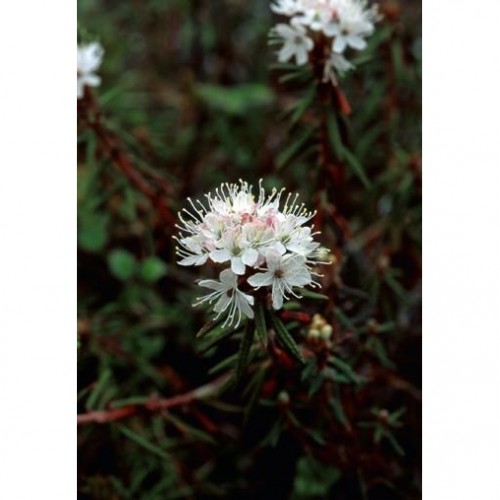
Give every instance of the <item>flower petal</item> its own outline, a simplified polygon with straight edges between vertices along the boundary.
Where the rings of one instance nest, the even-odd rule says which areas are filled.
[[[231,268],[232,272],[238,275],[242,275],[245,274],[245,265],[240,257],[233,257],[231,260]]]
[[[267,264],[269,271],[273,271],[274,272],[280,265],[282,261],[282,255],[278,252],[274,250],[270,250],[266,252],[265,256]]]
[[[332,47],[333,51],[337,53],[341,53],[345,50],[346,46],[346,38],[340,35],[336,37]]]
[[[295,34],[295,30],[287,24],[282,23],[275,26],[274,31],[280,36],[286,39],[286,38],[290,38],[294,36]]]
[[[194,255],[183,258],[182,260],[178,262],[179,265],[184,266],[200,266],[204,264],[207,260],[208,256],[208,254],[204,254],[206,255]]]
[[[290,59],[294,54],[294,50],[292,46],[288,43],[286,43],[279,52],[278,55],[278,60],[283,63],[289,61]]]
[[[221,313],[225,311],[229,305],[232,299],[232,297],[227,296],[227,293],[223,293],[218,301],[214,307],[214,311],[218,313]]]
[[[340,27],[338,23],[328,23],[323,27],[323,31],[326,36],[328,36],[332,37],[338,35],[340,32]]]
[[[367,44],[365,40],[359,36],[352,35],[348,37],[347,38],[347,43],[353,48],[358,50],[362,50],[366,48]]]
[[[273,281],[273,273],[268,271],[268,272],[254,274],[247,279],[247,281],[251,286],[259,288],[259,287],[271,285]]]
[[[309,271],[305,267],[292,274],[287,277],[287,283],[292,286],[296,286],[300,287],[308,285],[312,282],[312,278]]]
[[[254,266],[257,261],[259,256],[259,252],[253,248],[246,248],[242,254],[241,258],[244,263],[249,266]]]
[[[221,263],[225,262],[231,259],[231,255],[229,251],[225,249],[217,249],[210,252],[210,257],[214,262]]]
[[[237,302],[237,306],[243,314],[247,317],[251,319],[254,317],[254,312],[251,306],[254,302],[254,298],[248,295],[239,292],[236,298]]]
[[[200,286],[218,291],[223,291],[227,290],[227,287],[222,283],[218,281],[214,280],[202,280],[198,282],[199,286]]]
[[[297,65],[303,65],[307,63],[308,59],[308,55],[307,51],[303,48],[301,47],[297,47],[295,55],[296,59]]]
[[[85,83],[90,86],[99,86],[101,82],[101,78],[99,76],[92,73],[88,73],[90,74],[85,75]]]
[[[274,280],[272,290],[272,299],[273,307],[276,311],[277,310],[281,309],[283,305],[283,290],[281,284],[281,280]]]
[[[224,284],[227,289],[236,288],[237,288],[237,277],[233,272],[231,269],[225,269],[220,273],[219,277],[220,281]]]

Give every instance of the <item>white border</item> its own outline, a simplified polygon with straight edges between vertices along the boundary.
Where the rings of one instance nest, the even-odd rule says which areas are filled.
[[[424,5],[424,119],[423,123],[424,163],[424,270],[423,305],[424,327],[423,412],[424,449],[423,460],[423,499],[428,500],[492,500],[500,498],[500,484],[498,470],[500,463],[500,386],[499,382],[500,346],[500,283],[499,268],[500,246],[500,110],[498,96],[500,85],[498,30],[500,3],[492,1],[425,0]]]
[[[76,499],[76,140],[75,57],[76,35],[76,1],[60,0],[51,2],[27,1],[3,2],[0,23],[1,76],[0,81],[0,166],[2,173],[0,184],[0,453],[0,499]]]

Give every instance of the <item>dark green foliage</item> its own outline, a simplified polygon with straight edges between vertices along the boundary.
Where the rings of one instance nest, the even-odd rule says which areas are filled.
[[[295,341],[285,326],[279,318],[275,314],[271,314],[271,322],[274,327],[276,334],[277,338],[282,346],[291,357],[293,359],[301,364],[305,363],[303,357]]]

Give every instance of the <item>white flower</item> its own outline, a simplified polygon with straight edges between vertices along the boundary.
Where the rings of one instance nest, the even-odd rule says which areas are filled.
[[[215,262],[220,263],[231,261],[231,271],[239,276],[245,274],[245,266],[252,266],[257,262],[259,255],[258,251],[250,246],[250,242],[244,238],[241,233],[241,229],[235,228],[230,228],[223,235],[219,243],[221,248],[213,250],[210,254],[211,259]]]
[[[363,50],[366,46],[365,38],[373,33],[374,29],[374,10],[365,10],[366,1],[362,0],[337,0],[338,4],[329,22],[325,24],[323,31],[327,36],[334,37],[332,46],[332,50],[337,53],[342,53],[348,46],[357,50]]]
[[[312,232],[310,227],[299,227],[293,231],[289,238],[285,242],[287,250],[302,256],[305,258],[309,257],[320,245],[320,243],[313,241]]]
[[[239,184],[224,184],[206,196],[206,204],[188,199],[191,209],[183,209],[179,216],[180,221],[177,252],[180,266],[199,266],[209,262],[224,267],[219,281],[207,280],[200,282],[201,286],[212,288],[213,292],[199,301],[217,301],[214,310],[219,314],[228,314],[228,322],[232,323],[237,315],[249,318],[253,317],[254,290],[269,285],[275,309],[279,309],[289,294],[294,294],[293,288],[316,284],[311,277],[316,274],[309,267],[324,263],[319,252],[319,242],[314,240],[315,232],[307,224],[315,214],[306,210],[303,204],[298,203],[298,195],[284,195],[284,190],[273,189],[267,196],[260,182],[257,196],[252,193],[252,187],[241,180]],[[243,287],[244,293],[238,289],[238,284]],[[255,274],[259,270],[265,272]]]
[[[282,15],[291,16],[295,14],[300,11],[302,2],[299,0],[276,0],[276,3],[271,5],[271,10],[276,13]]]
[[[238,289],[238,278],[231,270],[227,269],[220,273],[219,277],[220,281],[210,280],[204,280],[199,282],[200,286],[214,290],[214,291],[199,299],[198,305],[207,301],[211,303],[217,300],[213,310],[217,313],[217,318],[227,311],[227,317],[223,325],[232,325],[237,318],[236,327],[240,324],[243,315],[250,319],[254,317],[254,313],[252,307],[254,304],[254,297],[244,293]]]
[[[204,243],[203,239],[198,236],[190,236],[192,237],[187,237],[182,240],[182,245],[185,249],[179,249],[178,254],[182,258],[179,262],[180,265],[185,266],[200,266],[204,264],[207,260],[209,255],[208,251],[204,247]]]
[[[314,47],[315,42],[321,44],[319,53],[324,54],[324,81],[329,81],[334,85],[338,85],[337,77],[354,67],[343,55],[348,48],[354,50],[364,50],[367,45],[366,38],[373,34],[375,23],[381,19],[377,6],[368,7],[368,0],[280,0],[270,6],[274,12],[289,18],[289,24],[279,24],[272,30],[283,39],[283,46],[278,55],[278,61],[287,62],[295,57],[296,65],[306,64],[308,60],[308,54]],[[318,31],[325,36],[317,36]]]
[[[308,54],[314,46],[314,42],[306,34],[306,30],[301,26],[297,25],[293,26],[285,24],[278,24],[274,29],[275,33],[279,35],[283,40],[283,46],[278,55],[278,60],[281,62],[286,62],[295,57],[296,63],[298,65],[304,65],[308,60]]]
[[[288,255],[284,257],[277,252],[269,251],[266,257],[267,265],[267,270],[262,273],[258,273],[248,278],[248,283],[253,286],[259,288],[263,286],[272,286],[272,298],[273,308],[277,310],[283,306],[283,299],[288,298],[287,293],[297,296],[293,291],[293,287],[302,287],[314,283],[310,272],[305,265],[305,257],[295,254]]]
[[[354,68],[354,65],[349,62],[343,55],[332,52],[329,58],[325,64],[323,78],[323,82],[330,81],[334,86],[338,85],[337,74],[342,75],[346,72]]]
[[[100,77],[94,73],[100,67],[104,52],[102,47],[97,41],[89,44],[77,46],[77,93],[78,99],[82,98],[84,94],[84,86],[99,86],[101,81]]]
[[[295,25],[298,24],[306,26],[315,31],[321,31],[326,23],[328,22],[331,17],[332,10],[328,2],[321,2],[317,1],[313,2],[303,2],[305,4],[301,14],[292,19],[291,23]]]

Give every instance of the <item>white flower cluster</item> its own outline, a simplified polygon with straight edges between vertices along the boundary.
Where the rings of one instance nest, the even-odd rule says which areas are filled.
[[[328,41],[330,48],[328,56],[325,62],[324,75],[324,81],[330,80],[333,84],[337,84],[336,73],[342,74],[354,67],[344,56],[346,49],[363,50],[366,46],[365,39],[374,32],[374,23],[380,19],[377,5],[368,7],[367,0],[276,0],[271,9],[276,13],[290,18],[289,24],[279,24],[273,28],[273,32],[282,40],[283,45],[278,54],[279,62],[286,62],[294,58],[297,65],[305,65],[309,58],[309,53],[313,50],[315,43],[321,36]]]
[[[101,79],[95,72],[100,67],[104,53],[102,46],[96,42],[77,46],[77,95],[78,99],[82,98],[84,94],[84,90],[85,86],[96,86],[100,85]]]
[[[311,270],[311,266],[322,263],[329,253],[314,240],[313,227],[306,225],[314,215],[297,202],[298,195],[287,194],[282,208],[280,208],[284,191],[275,189],[267,196],[261,182],[257,199],[252,193],[252,186],[240,180],[240,184],[224,184],[214,192],[206,195],[206,203],[189,200],[192,210],[184,209],[179,215],[180,221],[177,254],[180,259],[179,264],[185,266],[200,266],[209,261],[227,266],[220,274],[219,280],[202,280],[198,284],[213,291],[199,300],[196,305],[206,302],[215,303],[214,310],[218,316],[228,314],[224,324],[240,323],[242,316],[254,318],[255,292],[263,287],[270,287],[273,309],[280,309],[289,295],[298,296],[295,287],[318,286],[312,277],[319,275]]]

